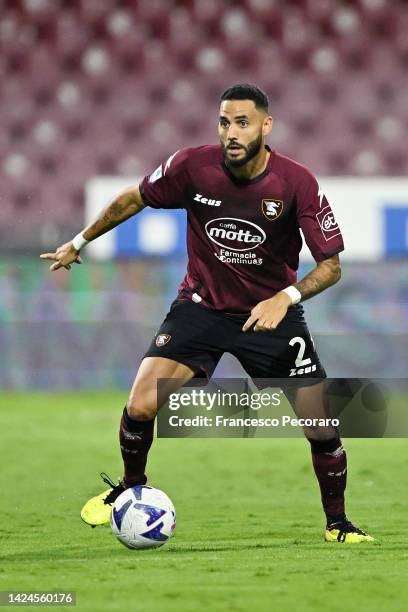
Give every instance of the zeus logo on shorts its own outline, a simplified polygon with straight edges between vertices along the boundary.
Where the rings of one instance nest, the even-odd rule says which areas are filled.
[[[316,371],[317,369],[316,363],[311,365],[304,368],[298,368],[300,369],[295,368],[291,368],[290,372],[289,377],[302,375],[311,373]]]
[[[194,201],[198,202],[212,206],[220,206],[222,202],[222,200],[217,200],[208,198],[198,193],[197,192],[194,198]]]
[[[161,347],[167,344],[171,339],[171,335],[169,334],[159,334],[156,338],[155,343],[157,347]]]
[[[336,220],[330,206],[324,206],[316,215],[316,217],[323,235],[326,241],[328,241],[336,236],[340,235],[340,230]]]

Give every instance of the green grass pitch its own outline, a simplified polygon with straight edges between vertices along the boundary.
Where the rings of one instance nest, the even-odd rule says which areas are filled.
[[[122,474],[117,439],[118,420],[127,394],[113,393],[30,394],[3,393],[0,400],[1,461],[0,590],[77,591],[77,610],[193,611],[204,610],[246,612],[250,610],[406,611],[408,594],[408,552],[406,456],[407,439],[346,440],[349,458],[348,512],[351,519],[378,538],[377,544],[354,546],[324,544],[322,539],[323,521],[317,484],[312,471],[308,444],[302,439],[271,439],[155,440],[148,468],[151,484],[167,491],[177,508],[177,528],[174,538],[162,548],[148,551],[129,551],[114,538],[108,526],[91,530],[79,518],[79,510],[88,497],[101,491],[100,471],[107,471],[114,479]]]

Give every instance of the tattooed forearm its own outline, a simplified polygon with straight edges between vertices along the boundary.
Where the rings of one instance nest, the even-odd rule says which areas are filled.
[[[314,269],[301,280],[294,285],[300,292],[302,296],[302,301],[310,298],[338,282],[341,276],[341,269],[338,255],[337,255],[318,263],[315,269]]]
[[[131,187],[120,194],[110,202],[110,203],[100,214],[98,218],[82,232],[86,240],[93,240],[112,229],[130,217],[138,213],[145,207],[138,187]]]

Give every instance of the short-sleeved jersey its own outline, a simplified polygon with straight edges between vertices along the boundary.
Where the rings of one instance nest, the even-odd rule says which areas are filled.
[[[236,179],[226,167],[220,144],[179,150],[142,181],[140,189],[145,204],[154,208],[186,208],[188,218],[187,233],[188,267],[186,275],[179,288],[180,297],[193,300],[206,307],[234,314],[247,314],[259,301],[269,298],[279,291],[295,282],[302,242],[301,231],[314,258],[318,262],[343,251],[343,240],[331,208],[316,179],[304,166],[274,151],[270,151],[270,156],[265,171],[252,180],[244,181]]]

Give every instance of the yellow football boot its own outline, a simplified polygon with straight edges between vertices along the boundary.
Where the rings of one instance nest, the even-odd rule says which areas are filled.
[[[333,523],[327,527],[324,534],[324,538],[326,542],[332,542],[350,544],[356,544],[366,542],[373,542],[375,539],[362,530],[355,526],[347,519],[337,523]]]
[[[101,476],[105,483],[111,487],[100,494],[89,499],[83,507],[81,511],[81,519],[86,523],[94,527],[101,525],[108,524],[110,521],[110,516],[113,504],[117,498],[126,488],[121,481],[116,486],[112,481],[105,473],[101,473]]]

